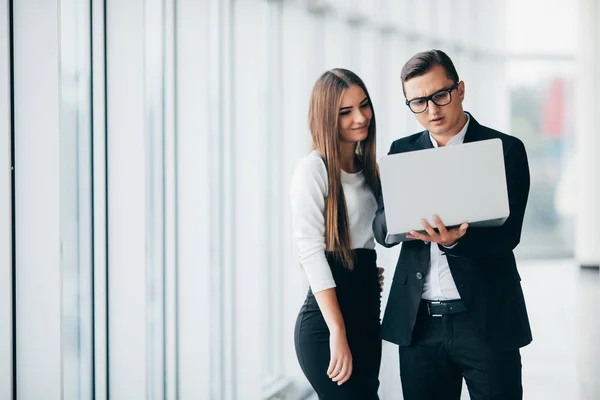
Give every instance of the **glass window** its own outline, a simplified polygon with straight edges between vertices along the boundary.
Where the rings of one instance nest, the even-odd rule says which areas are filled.
[[[13,271],[12,258],[12,226],[11,203],[12,199],[11,180],[11,170],[9,166],[11,162],[11,107],[9,70],[10,66],[8,27],[9,20],[8,13],[8,1],[0,0],[0,58],[0,164],[1,168],[0,179],[0,228],[0,269],[0,382],[0,398],[12,398],[13,358],[13,343],[12,339],[13,317],[12,310],[13,306],[12,277]]]
[[[530,193],[525,216],[521,244],[517,247],[516,254],[523,258],[573,257],[573,232],[575,197],[574,134],[574,81],[575,65],[574,61],[543,60],[516,60],[509,63],[509,72],[511,115],[511,133],[520,138],[524,143],[528,153],[531,181]]]
[[[92,311],[92,223],[91,181],[90,56],[90,44],[89,3],[71,0],[61,2],[60,13],[61,44],[60,65],[61,100],[60,105],[60,219],[62,270],[62,350],[64,399],[91,399],[93,385],[92,340],[93,334]]]

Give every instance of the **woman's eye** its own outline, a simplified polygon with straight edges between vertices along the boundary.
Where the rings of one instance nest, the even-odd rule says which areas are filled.
[[[350,111],[342,111],[344,112],[340,112],[340,115],[344,116],[345,115],[349,115],[350,113]]]

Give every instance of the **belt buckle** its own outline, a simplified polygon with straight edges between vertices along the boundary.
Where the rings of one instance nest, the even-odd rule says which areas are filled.
[[[428,314],[432,317],[441,317],[444,315],[440,314],[433,314],[431,313],[430,304],[441,304],[441,301],[430,301],[426,303],[427,305]]]

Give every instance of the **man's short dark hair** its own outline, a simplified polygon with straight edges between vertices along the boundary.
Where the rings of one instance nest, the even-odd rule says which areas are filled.
[[[447,77],[455,83],[459,82],[458,74],[452,61],[447,54],[440,50],[435,49],[418,53],[406,62],[401,71],[401,78],[403,90],[404,92],[404,82],[413,78],[424,74],[431,70],[434,67],[439,65],[444,68]]]

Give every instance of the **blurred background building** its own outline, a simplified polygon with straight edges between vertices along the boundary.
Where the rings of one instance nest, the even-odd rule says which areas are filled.
[[[308,98],[315,79],[328,68],[345,67],[361,76],[370,90],[378,123],[378,156],[386,153],[392,140],[421,130],[404,103],[399,75],[404,62],[416,52],[437,47],[450,54],[466,87],[465,107],[483,124],[520,137],[528,150],[532,182],[521,245],[516,249],[535,340],[523,352],[525,399],[600,399],[599,287],[600,241],[600,163],[596,154],[599,146],[600,80],[600,5],[594,0],[322,0],[0,0],[0,243],[0,399],[196,399],[227,400],[305,399],[313,395],[299,368],[293,346],[293,324],[308,286],[292,243],[288,199],[289,178],[298,159],[309,152],[310,136],[307,127]],[[401,398],[396,347],[385,343],[380,395],[383,400]],[[397,250],[378,248],[379,260],[390,283]]]

